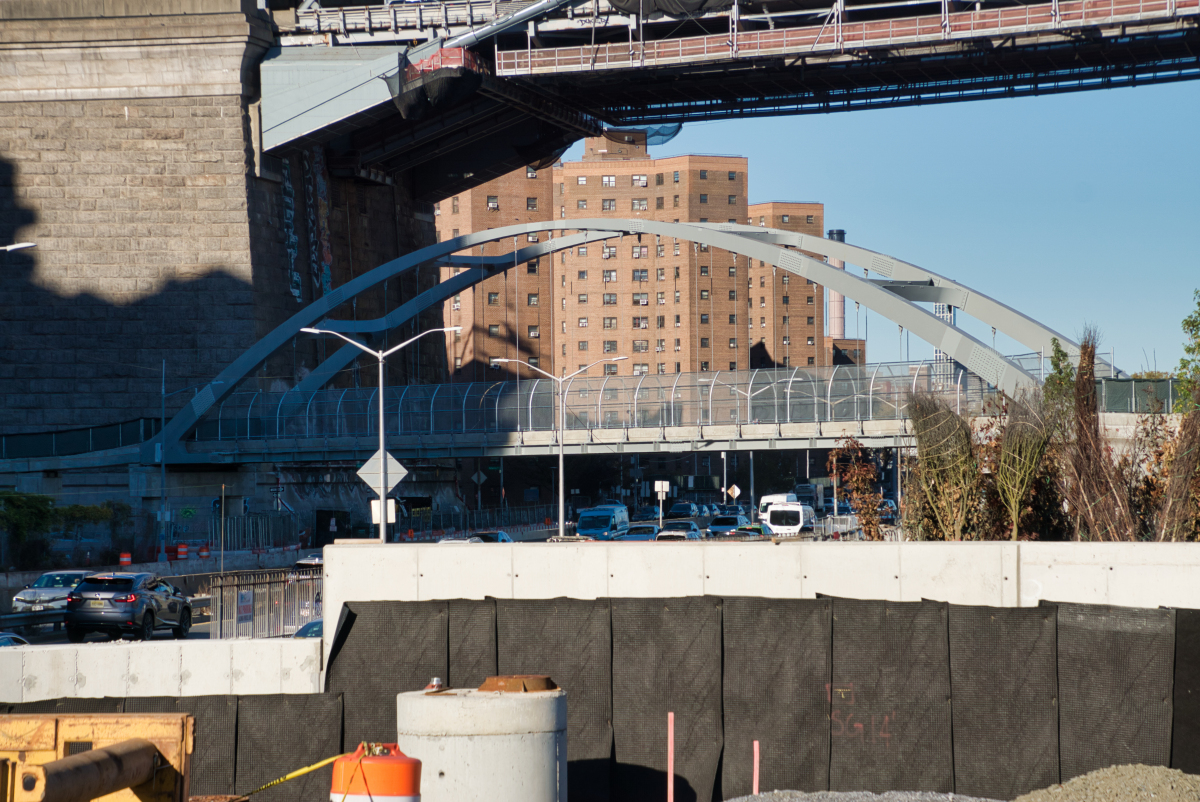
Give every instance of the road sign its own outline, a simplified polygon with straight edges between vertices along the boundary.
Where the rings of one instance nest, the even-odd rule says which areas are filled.
[[[392,524],[396,523],[396,500],[389,497],[387,507],[388,524]],[[370,499],[372,523],[378,525],[380,516],[378,499]]]
[[[481,485],[486,481],[488,477],[480,471],[478,471],[470,478],[477,484]]]
[[[728,489],[728,493],[731,498],[737,499],[741,492],[740,489],[737,485],[733,485]]]
[[[409,473],[394,457],[380,449],[357,472],[359,477],[373,490],[379,491],[383,461],[383,455],[386,455],[387,463],[387,480],[389,485],[387,489],[388,493]]]
[[[670,483],[667,481],[655,481],[655,488],[654,488],[656,492],[669,492],[670,487]]]

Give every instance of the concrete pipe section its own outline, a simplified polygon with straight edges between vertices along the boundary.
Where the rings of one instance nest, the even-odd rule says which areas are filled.
[[[160,764],[158,750],[154,744],[144,739],[134,738],[103,748],[90,750],[41,765],[25,767],[17,781],[16,800],[36,800],[40,802],[86,802],[125,789],[149,782]]]
[[[490,677],[479,689],[430,690],[399,694],[397,699],[398,745],[405,754],[422,761],[422,799],[431,802],[565,802],[567,793],[567,695],[545,676]]]

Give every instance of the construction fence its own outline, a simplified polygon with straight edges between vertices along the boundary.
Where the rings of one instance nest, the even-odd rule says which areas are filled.
[[[238,639],[284,637],[291,636],[304,625],[322,618],[322,570],[318,568],[313,570],[296,570],[242,573],[212,576],[210,585],[212,621],[208,637],[215,639]]]

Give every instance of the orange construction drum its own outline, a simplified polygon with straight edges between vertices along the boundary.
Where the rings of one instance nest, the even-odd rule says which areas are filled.
[[[405,756],[395,743],[362,743],[353,754],[342,756],[334,762],[330,798],[331,802],[419,802],[421,761]]]

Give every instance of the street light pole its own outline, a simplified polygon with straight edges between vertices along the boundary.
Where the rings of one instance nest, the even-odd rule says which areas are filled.
[[[559,510],[559,538],[565,536],[565,488],[564,457],[566,382],[600,363],[624,361],[629,357],[620,356],[596,361],[570,374],[559,378],[540,368],[518,359],[498,359],[497,362],[515,362],[525,366],[545,376],[558,384],[560,407],[560,420],[558,436],[558,456],[559,478],[558,482]]]
[[[36,247],[36,243],[30,242],[23,242],[19,243],[16,243],[4,246],[0,246],[0,250],[4,250],[6,252],[10,252],[29,248]]]
[[[376,351],[355,340],[335,331],[305,327],[302,332],[312,334],[329,334],[340,338],[364,352],[374,356],[378,359],[379,415],[379,452],[381,464],[380,477],[380,485],[378,489],[380,509],[379,524],[379,541],[386,544],[387,520],[387,498],[389,490],[387,479],[387,455],[385,442],[384,405],[385,380],[384,369],[386,357],[429,334],[461,331],[461,325],[443,328],[426,330],[403,342],[385,351]]]

